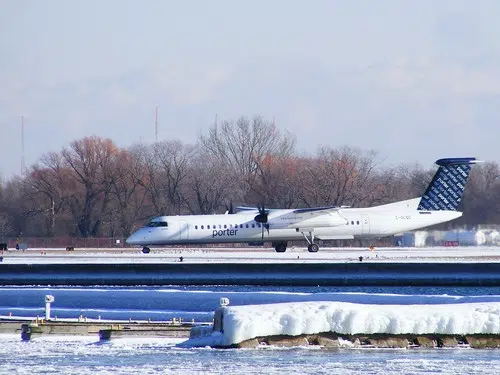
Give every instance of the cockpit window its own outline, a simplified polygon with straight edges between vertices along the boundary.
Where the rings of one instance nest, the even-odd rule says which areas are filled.
[[[168,223],[163,221],[151,221],[148,225],[148,227],[168,227]]]

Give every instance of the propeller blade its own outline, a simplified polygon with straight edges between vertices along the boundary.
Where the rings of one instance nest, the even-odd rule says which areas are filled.
[[[269,235],[268,213],[265,209],[265,207],[263,203],[261,207],[260,205],[256,208],[258,208],[259,214],[254,217],[255,221],[261,224],[262,231],[261,234],[261,238],[264,239],[264,228],[267,229],[268,235]]]
[[[268,214],[265,208],[263,203],[262,206],[258,206],[259,214],[255,216],[254,220],[259,223],[267,223],[268,219]]]

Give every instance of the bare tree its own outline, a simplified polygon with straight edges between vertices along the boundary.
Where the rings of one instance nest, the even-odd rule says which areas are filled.
[[[187,179],[189,164],[194,155],[194,147],[182,144],[180,141],[167,141],[156,143],[154,147],[155,161],[157,165],[164,182],[165,191],[170,207],[169,213],[180,214],[182,206],[184,185]]]
[[[117,149],[111,140],[94,137],[89,137],[81,140],[72,142],[69,148],[65,148],[61,153],[65,167],[71,172],[68,177],[75,188],[72,194],[66,197],[67,203],[75,219],[80,234],[85,237],[90,236],[95,236],[99,234],[102,217],[105,213],[110,200],[111,182],[111,173],[115,158],[117,153]]]
[[[271,207],[291,208],[300,205],[301,187],[301,174],[305,173],[306,160],[295,156],[283,157],[280,156],[276,157],[269,156],[259,164],[258,179],[254,185],[253,189],[257,194],[253,203],[260,204],[265,203],[266,206]]]
[[[257,116],[250,120],[244,116],[235,121],[224,121],[218,126],[210,128],[208,134],[200,136],[200,144],[203,149],[212,155],[221,163],[227,166],[232,173],[236,181],[240,182],[237,193],[238,200],[245,201],[249,192],[253,190],[261,168],[261,164],[269,157],[277,157],[286,158],[293,154],[295,147],[295,137],[288,133],[279,131],[274,124]]]
[[[57,166],[61,164],[60,154],[49,153],[42,156],[41,161],[42,165],[36,164],[30,168],[30,172],[25,179],[27,186],[27,194],[26,199],[32,203],[36,216],[40,218],[43,222],[42,226],[44,229],[44,236],[53,237],[56,232],[56,219],[64,210],[64,185],[62,184],[58,175]],[[47,166],[57,167],[53,169]]]
[[[29,220],[34,214],[33,208],[30,205],[26,200],[26,185],[24,180],[20,176],[15,176],[5,184],[3,191],[3,198],[1,204],[1,211],[7,216],[9,225],[13,232],[17,235],[19,235],[27,233],[29,229]]]
[[[8,236],[10,232],[11,234],[12,228],[9,222],[9,218],[7,214],[5,213],[1,213],[0,216],[0,240],[5,241],[6,236]]]
[[[112,202],[110,212],[109,226],[113,228],[111,224],[118,222],[121,236],[128,237],[132,231],[135,223],[141,217],[146,200],[146,191],[141,184],[143,180],[145,172],[139,160],[135,158],[133,153],[125,150],[120,150],[117,156],[110,181],[111,185]]]
[[[208,214],[212,214],[216,213],[222,209],[229,208],[230,204],[237,198],[234,192],[238,185],[228,167],[218,159],[212,155],[198,149],[190,164],[189,174],[186,186],[187,190],[184,195],[185,205],[191,213]]]
[[[153,147],[142,145],[137,145],[132,149],[133,156],[142,166],[142,170],[136,170],[136,178],[141,186],[147,191],[148,199],[152,207],[149,211],[154,215],[180,214],[182,206],[184,201],[182,193],[187,176],[189,166],[189,162],[193,152],[193,147],[184,145],[178,141],[167,141],[154,144]]]
[[[490,223],[498,223],[500,220],[500,168],[496,162],[486,162],[473,167],[470,174],[468,183],[465,188],[464,195],[462,202],[464,214],[458,221],[458,223],[471,225]]]
[[[309,206],[328,205],[344,205],[357,206],[365,204],[372,199],[372,193],[378,189],[375,168],[377,164],[376,153],[372,151],[364,152],[358,149],[346,147],[339,149],[333,149],[325,146],[319,149],[317,158],[311,158],[306,169],[306,173],[302,174],[302,193],[301,198],[305,205]]]

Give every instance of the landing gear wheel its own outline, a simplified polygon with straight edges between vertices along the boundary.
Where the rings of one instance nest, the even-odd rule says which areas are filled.
[[[150,253],[150,248],[145,246],[144,246],[142,250],[142,252],[146,254]]]
[[[281,253],[286,251],[286,246],[284,245],[278,245],[275,247],[275,251]]]
[[[282,253],[286,251],[287,246],[287,242],[273,242],[272,245],[275,249],[276,252]]]
[[[319,248],[319,245],[314,243],[309,245],[308,246],[308,251],[312,253],[318,252]]]

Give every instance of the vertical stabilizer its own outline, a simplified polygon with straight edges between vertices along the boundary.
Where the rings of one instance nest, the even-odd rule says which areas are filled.
[[[465,186],[472,164],[477,163],[476,158],[470,157],[464,158],[448,158],[436,160],[436,163],[439,167],[432,180],[421,199],[417,209],[426,211],[437,210],[449,210],[456,211],[460,203]]]

